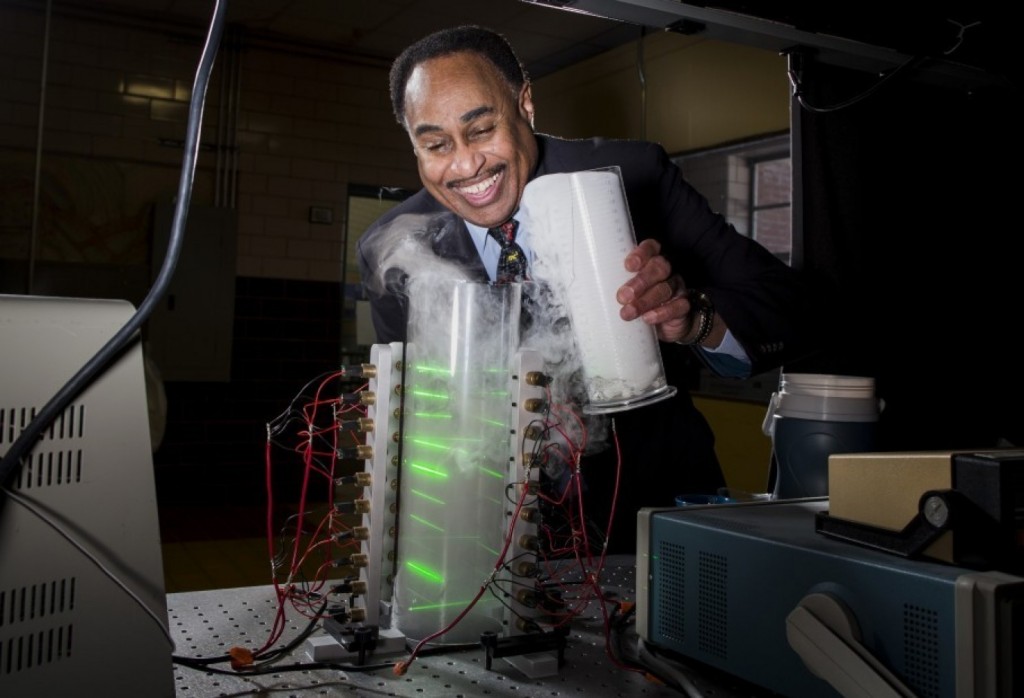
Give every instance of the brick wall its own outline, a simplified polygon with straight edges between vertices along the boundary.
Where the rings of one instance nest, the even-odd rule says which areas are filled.
[[[30,235],[40,106],[43,102],[39,251],[41,260],[147,264],[148,256],[147,212],[156,200],[177,195],[191,94],[206,28],[163,27],[107,17],[63,14],[57,6],[51,20],[45,91],[41,86],[45,21],[41,10],[0,4],[0,204],[0,258],[25,258]],[[238,272],[242,276],[339,281],[345,233],[345,206],[348,184],[418,187],[415,165],[407,140],[390,113],[386,65],[354,64],[336,56],[301,51],[299,46],[272,50],[234,35],[220,49],[206,95],[200,151],[192,195],[196,204],[233,206],[239,211]],[[330,224],[309,222],[312,205],[332,209]],[[234,182],[230,195],[224,192],[223,181]]]

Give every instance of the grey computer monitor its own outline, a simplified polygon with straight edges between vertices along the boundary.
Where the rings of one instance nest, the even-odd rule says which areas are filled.
[[[0,696],[104,695],[136,698],[174,695],[171,643],[158,621],[166,624],[167,613],[141,345],[136,342],[74,400],[41,436],[0,495]],[[125,301],[0,295],[0,455],[5,454],[38,410],[129,320],[135,309]],[[93,560],[49,524],[53,523],[89,552]]]

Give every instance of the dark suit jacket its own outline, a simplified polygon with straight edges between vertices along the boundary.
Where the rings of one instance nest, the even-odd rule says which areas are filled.
[[[637,240],[653,237],[661,241],[663,254],[690,287],[704,289],[712,299],[716,309],[751,358],[753,374],[775,367],[802,350],[804,288],[797,273],[750,239],[737,233],[682,177],[661,146],[646,142],[594,139],[569,141],[539,134],[540,160],[534,176],[615,166],[620,167]],[[667,381],[679,388],[679,394],[671,400],[617,414],[616,423],[628,476],[619,505],[625,509],[624,518],[620,518],[618,544],[628,549],[635,540],[635,510],[640,506],[671,506],[675,495],[687,492],[714,493],[724,482],[714,451],[714,437],[702,415],[694,407],[686,389],[693,372],[687,370],[694,353],[677,345],[662,345]],[[385,262],[396,228],[407,234],[410,228],[435,255],[458,264],[471,279],[488,279],[466,226],[423,189],[377,221],[359,241],[359,263],[379,342],[404,341],[407,306],[403,291],[404,273]],[[608,494],[614,463],[606,451],[605,462],[591,458],[589,482],[597,497]]]
[[[662,244],[662,251],[690,287],[705,289],[713,300],[716,309],[751,358],[753,374],[773,368],[803,352],[801,303],[804,290],[797,274],[749,238],[736,233],[718,213],[712,211],[704,197],[687,184],[661,147],[651,143],[597,139],[573,141],[538,135],[541,157],[535,176],[615,166],[621,169],[637,240],[655,236]],[[437,256],[459,263],[474,279],[486,280],[486,274],[465,225],[423,189],[379,219],[358,242],[359,262],[364,285],[371,303],[378,342],[403,341],[405,334],[406,305],[401,295],[402,273],[379,268],[388,227],[415,214],[418,230]]]

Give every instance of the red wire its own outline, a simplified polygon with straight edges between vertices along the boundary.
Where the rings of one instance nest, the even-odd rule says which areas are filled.
[[[547,392],[550,407],[545,428],[559,433],[564,443],[549,443],[540,447],[551,457],[563,458],[573,470],[568,483],[557,499],[540,492],[536,495],[555,506],[564,507],[569,531],[561,544],[551,528],[542,529],[550,551],[555,554],[572,553],[576,563],[568,568],[563,566],[557,575],[549,567],[548,578],[562,578],[573,569],[583,576],[582,592],[567,605],[554,627],[563,625],[579,615],[596,598],[600,601],[605,622],[606,651],[618,667],[636,670],[621,663],[611,654],[609,621],[605,598],[599,584],[606,560],[608,540],[611,534],[621,479],[621,450],[613,420],[612,427],[616,457],[615,480],[610,511],[604,533],[605,541],[595,567],[587,529],[579,459],[585,448],[588,436],[586,426],[578,412],[564,405],[550,402],[550,387]],[[320,589],[326,582],[336,531],[346,530],[334,513],[334,487],[328,487],[328,513],[320,522],[303,549],[302,534],[312,474],[316,474],[333,484],[341,438],[353,432],[341,432],[339,415],[354,412],[366,414],[365,406],[337,399],[321,400],[321,393],[332,380],[344,375],[342,371],[331,374],[320,383],[313,399],[302,408],[307,427],[297,433],[304,440],[293,449],[303,457],[303,476],[289,578],[293,580],[316,549],[324,549],[326,558],[313,573],[314,585],[310,591]],[[279,603],[269,638],[258,654],[277,642],[284,629],[286,599],[291,598],[293,606],[301,613],[309,612],[309,606],[298,607],[300,597],[296,596],[294,584],[279,585],[275,568],[273,579]],[[426,644],[451,631],[475,606],[493,581],[493,577],[482,584],[474,597],[450,623],[419,641],[406,660],[395,665],[395,673],[404,674]],[[269,433],[266,452],[267,524],[269,554],[273,560],[273,508],[271,443]],[[320,429],[315,424],[321,409],[325,405],[333,405],[333,418],[330,426]],[[504,563],[513,538],[510,530],[492,571],[498,572]],[[510,520],[516,521],[529,493],[525,486]],[[332,452],[316,450],[314,441],[321,438],[330,440]],[[569,598],[568,589],[562,582],[557,582],[562,589],[561,599]],[[338,543],[339,548],[351,547],[355,540]],[[329,459],[329,465],[324,468],[316,459]],[[546,567],[552,561],[544,559]],[[329,537],[322,538],[326,529]]]
[[[316,473],[333,483],[338,449],[339,428],[336,420],[328,427],[318,430],[316,423],[320,408],[325,405],[338,405],[339,399],[321,400],[322,391],[334,380],[345,375],[345,370],[330,373],[321,381],[311,402],[304,406],[302,413],[306,419],[306,428],[297,433],[304,440],[292,449],[303,456],[303,477],[298,508],[295,539],[293,544],[291,565],[288,574],[289,584],[283,585],[279,584],[274,549],[274,509],[272,440],[269,431],[265,451],[265,484],[267,495],[267,511],[266,520],[268,555],[272,563],[272,580],[278,603],[278,607],[267,641],[255,654],[262,652],[276,643],[284,631],[286,600],[290,597],[293,601],[292,606],[298,609],[293,580],[298,574],[306,559],[318,548],[326,548],[326,558],[330,561],[330,545],[333,541],[332,536],[319,540],[324,530],[332,532],[334,519],[333,502],[333,488],[328,488],[329,513],[323,518],[310,538],[309,544],[303,549],[302,544],[307,502],[312,474]],[[314,447],[314,439],[329,437],[333,448],[331,452],[318,451]],[[322,588],[326,581],[319,574],[329,564],[325,562],[315,573],[312,591]],[[344,404],[335,414],[359,410],[366,414],[361,406]],[[315,458],[330,458],[330,466],[326,470],[316,462]]]

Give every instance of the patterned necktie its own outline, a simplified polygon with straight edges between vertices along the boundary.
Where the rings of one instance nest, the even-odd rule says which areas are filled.
[[[488,234],[496,240],[501,246],[497,271],[496,283],[508,283],[528,280],[527,271],[527,259],[523,250],[515,241],[516,232],[519,222],[511,219],[495,228],[488,229]]]

